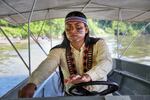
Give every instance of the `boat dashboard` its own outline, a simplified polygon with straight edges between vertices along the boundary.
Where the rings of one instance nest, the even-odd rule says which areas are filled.
[[[21,99],[23,98],[12,99],[11,100],[150,100],[150,95],[138,95],[136,96],[133,95],[129,96],[66,96],[52,97],[47,97],[41,98],[43,97],[37,98],[39,97],[35,98],[31,98]],[[3,98],[3,99],[0,100],[10,100],[10,99],[8,99]]]

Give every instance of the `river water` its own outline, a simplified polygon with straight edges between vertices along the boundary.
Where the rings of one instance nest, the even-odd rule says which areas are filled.
[[[14,87],[27,77],[28,77],[28,71],[26,67],[20,59],[17,54],[9,44],[1,43],[0,46],[0,96],[4,95],[6,93],[11,89]],[[150,65],[150,35],[143,35],[136,39],[135,41],[128,49],[124,54],[121,59],[132,61],[143,64]],[[31,45],[31,64],[32,68],[31,69],[32,71],[37,68],[37,67],[41,62],[43,60],[47,57],[46,56],[39,47],[36,43],[32,42]],[[111,54],[113,58],[117,57],[118,56],[117,51],[117,44],[116,46],[117,41],[116,37],[112,36],[105,36],[107,37],[103,37],[106,41],[109,48]],[[28,64],[28,51],[27,49],[28,47],[26,42],[16,42],[15,45],[27,64]],[[61,40],[57,39],[52,39],[52,43],[49,39],[40,39],[40,41],[39,41],[42,46],[47,53],[49,52],[50,48],[61,42]],[[119,47],[119,53],[122,54],[125,50],[130,42],[131,41],[133,40],[133,37],[129,37],[125,36],[124,38],[122,37],[118,38],[121,42],[118,47]]]

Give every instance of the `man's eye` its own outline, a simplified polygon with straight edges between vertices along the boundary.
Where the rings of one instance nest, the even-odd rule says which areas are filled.
[[[72,28],[68,26],[64,29],[69,30]]]
[[[78,27],[75,29],[80,30],[84,29],[82,28],[84,27]]]

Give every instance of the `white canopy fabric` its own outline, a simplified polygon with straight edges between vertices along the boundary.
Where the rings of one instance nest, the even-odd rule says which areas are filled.
[[[54,18],[64,18],[68,12],[69,13],[71,11],[81,11],[85,13],[85,14],[88,18],[92,18],[104,20],[113,20],[132,21],[130,22],[139,21],[150,21],[150,0],[0,0],[0,18],[7,20],[12,23],[16,23],[14,22],[20,23],[24,23],[28,22],[29,17],[31,12],[34,1],[35,1],[35,5],[33,11],[31,19],[31,21],[42,20]]]

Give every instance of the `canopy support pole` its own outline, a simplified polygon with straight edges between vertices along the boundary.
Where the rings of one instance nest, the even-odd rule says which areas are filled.
[[[24,16],[17,10],[12,6],[5,1],[3,0],[0,1],[5,5],[5,6],[9,8],[13,11],[20,15],[24,20],[26,20],[25,16]]]
[[[31,36],[30,29],[30,24],[33,13],[35,6],[37,0],[34,0],[33,3],[31,10],[31,12],[28,19],[28,52],[29,66],[29,75],[31,75],[31,54],[30,41],[30,34]]]
[[[35,44],[36,42],[38,46],[39,46],[46,56],[48,55],[41,45],[35,37],[32,31],[30,29],[31,34],[31,38],[35,41]],[[18,22],[17,21],[11,17],[9,15],[9,19],[10,18],[17,24],[15,25],[20,25],[16,23]],[[26,32],[28,33],[26,29],[22,26],[22,29]]]
[[[119,58],[119,23],[121,15],[121,8],[119,8],[118,11],[118,16],[117,29],[117,58]]]
[[[17,10],[12,6],[5,1],[3,0],[0,1],[5,5],[5,6],[9,8],[13,11],[20,15],[26,22],[27,18],[24,16]],[[32,32],[31,38],[32,36],[32,38],[39,46],[46,55],[47,56],[48,55],[44,50],[38,41],[37,42]],[[12,18],[9,16],[10,18],[16,22],[18,22]],[[34,4],[35,0],[33,3],[32,9],[33,7],[35,3]],[[31,30],[29,29],[27,30],[31,32]],[[31,72],[29,71],[29,76]],[[24,27],[23,29],[25,30]],[[29,70],[29,68],[27,69]],[[37,1],[38,0],[36,0],[36,1]],[[27,31],[26,30],[26,32],[27,32]],[[29,61],[30,61],[30,60],[29,59]]]
[[[15,46],[9,38],[1,27],[0,28],[1,32],[2,32],[11,45],[14,49],[22,61],[28,70],[29,70],[29,68],[27,64],[19,52]]]
[[[48,17],[49,9],[46,14],[44,19],[45,19],[43,22],[40,30],[36,40],[38,40],[39,37],[42,31],[46,21],[47,15]]]
[[[83,10],[86,9],[86,7],[90,4],[92,0],[89,0],[86,5],[85,5],[81,11],[81,12],[85,11]]]
[[[129,44],[126,49],[122,52],[119,58],[120,58],[125,54],[128,49],[134,42],[141,34],[142,30],[143,31],[150,25],[150,21],[146,26],[141,29],[141,33],[140,31],[136,36]]]

